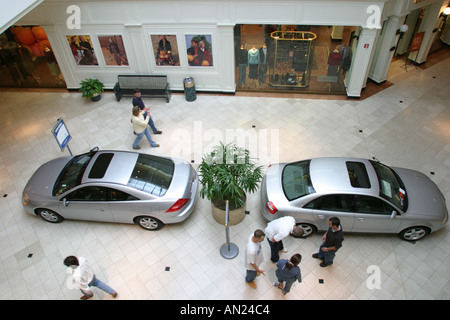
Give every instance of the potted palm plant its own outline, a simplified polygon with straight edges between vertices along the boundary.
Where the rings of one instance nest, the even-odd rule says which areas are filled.
[[[225,209],[227,199],[229,203],[229,216],[231,225],[236,224],[243,220],[245,216],[245,207],[246,193],[254,192],[258,189],[262,176],[262,166],[256,166],[255,160],[250,159],[249,150],[239,147],[232,143],[224,145],[221,141],[210,153],[203,156],[199,169],[202,186],[200,192],[200,196],[211,201],[213,212],[213,216],[216,221],[223,224],[225,221]]]
[[[87,78],[80,83],[81,87],[80,89],[82,93],[82,97],[87,98],[85,99],[90,99],[93,101],[97,101],[101,99],[100,93],[104,91],[104,85],[101,81],[97,79]]]

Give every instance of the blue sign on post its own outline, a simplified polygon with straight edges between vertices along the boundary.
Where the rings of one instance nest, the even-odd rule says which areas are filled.
[[[52,130],[51,130],[62,152],[67,147],[69,151],[70,155],[72,155],[71,151],[68,145],[69,140],[70,141],[71,137],[69,132],[63,120],[64,119],[58,119],[56,124]]]

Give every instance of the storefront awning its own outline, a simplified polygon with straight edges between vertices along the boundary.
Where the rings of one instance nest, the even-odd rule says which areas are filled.
[[[3,1],[0,7],[0,34],[3,32],[37,6],[45,0],[15,0],[13,1],[9,1],[6,6]]]

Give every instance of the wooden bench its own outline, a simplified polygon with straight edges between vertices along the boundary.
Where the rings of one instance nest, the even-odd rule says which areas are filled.
[[[115,84],[114,89],[115,96],[117,101],[120,101],[121,97],[125,95],[133,95],[136,88],[140,90],[142,96],[151,97],[161,98],[165,98],[168,104],[171,97],[170,87],[167,81],[167,76],[163,75],[118,75],[118,82]]]

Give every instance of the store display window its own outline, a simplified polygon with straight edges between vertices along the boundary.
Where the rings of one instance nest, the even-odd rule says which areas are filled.
[[[34,88],[46,87],[65,88],[66,84],[62,75],[49,41],[43,28],[39,26],[13,26],[0,35],[0,87],[29,87]]]
[[[344,81],[352,61],[355,37],[351,37],[357,27],[310,26],[288,25],[236,25],[235,30],[236,91],[244,91],[317,93],[346,94]]]

